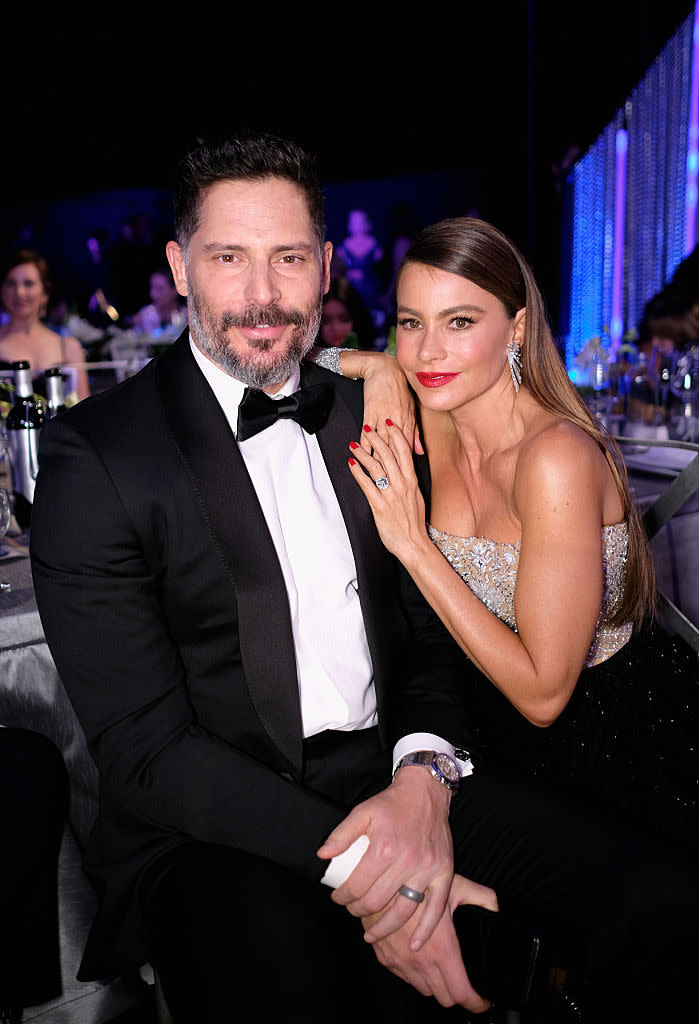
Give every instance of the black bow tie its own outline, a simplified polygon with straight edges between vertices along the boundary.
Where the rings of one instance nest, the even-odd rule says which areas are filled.
[[[238,409],[237,429],[236,436],[238,441],[244,441],[276,422],[278,418],[290,418],[298,422],[308,434],[314,433],[323,427],[327,420],[332,402],[333,390],[329,384],[322,383],[298,390],[291,395],[275,400],[261,390],[246,388]]]

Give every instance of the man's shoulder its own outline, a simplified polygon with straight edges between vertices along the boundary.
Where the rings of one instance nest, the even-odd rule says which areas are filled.
[[[312,384],[322,381],[329,383],[340,394],[347,397],[351,400],[362,400],[364,380],[345,377],[309,360],[302,363],[302,379],[304,383]]]
[[[149,364],[135,375],[103,391],[85,398],[68,409],[58,417],[47,422],[42,429],[42,435],[50,436],[68,434],[81,435],[97,444],[102,439],[120,434],[123,439],[129,434],[136,423],[148,424],[157,418],[157,392],[153,367]]]

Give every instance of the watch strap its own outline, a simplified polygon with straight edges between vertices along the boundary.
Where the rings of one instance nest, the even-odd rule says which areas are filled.
[[[422,750],[410,752],[401,757],[396,766],[394,776],[400,767],[411,765],[427,766],[434,778],[448,789],[454,792],[458,789],[461,773],[457,762],[446,754],[442,754],[433,750]],[[453,766],[454,774],[458,778],[448,778],[440,768],[437,762],[438,757],[447,759]]]

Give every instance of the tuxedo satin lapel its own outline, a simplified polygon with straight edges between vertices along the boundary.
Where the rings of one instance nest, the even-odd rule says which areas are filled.
[[[395,608],[395,567],[377,533],[369,504],[351,474],[348,465],[350,441],[358,439],[361,431],[363,403],[360,391],[354,412],[336,389],[334,403],[326,426],[317,433],[319,445],[344,518],[357,569],[358,588],[367,639],[371,653],[379,708],[379,724],[384,720],[381,711],[384,683],[390,670],[386,640],[388,632],[387,609]],[[302,365],[302,383],[316,383],[322,371],[313,365]]]
[[[225,416],[193,357],[186,332],[159,360],[156,373],[157,386],[175,442],[186,467],[212,538],[235,589],[240,650],[250,696],[265,730],[296,771],[300,772],[302,760],[302,723],[290,613],[284,579],[259,501]]]

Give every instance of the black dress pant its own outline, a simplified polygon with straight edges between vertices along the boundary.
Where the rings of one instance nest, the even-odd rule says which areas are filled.
[[[573,993],[580,994],[590,1024],[614,1024],[684,1020],[687,1013],[696,1014],[699,1004],[695,975],[699,954],[699,865],[663,847],[644,833],[635,833],[612,818],[538,786],[516,780],[479,774],[463,784],[451,812],[456,868],[461,873],[496,889],[501,913],[531,926],[542,939],[542,962],[568,970]]]
[[[588,1022],[666,1020],[668,1010],[685,1010],[692,1003],[692,971],[698,950],[699,878],[696,868],[617,828],[614,824],[532,786],[479,774],[466,780],[451,805],[457,871],[496,889],[502,913],[533,925],[542,937],[545,963],[570,970],[588,1005]],[[328,888],[298,878],[276,864],[227,848],[193,842],[169,855],[152,870],[146,886],[145,909],[153,941],[153,960],[176,1024],[193,1021],[214,1024],[243,1019],[300,1021],[309,1024],[342,1021],[402,1022],[417,1012],[423,1020],[465,1020],[463,1008],[442,1009],[382,968],[362,938],[361,923],[331,901]]]
[[[67,813],[68,783],[66,768],[60,752],[48,738],[25,729],[0,728],[0,883],[3,887],[0,902],[0,1007],[35,1005],[56,997],[61,991],[57,897],[57,868],[60,845]]]

